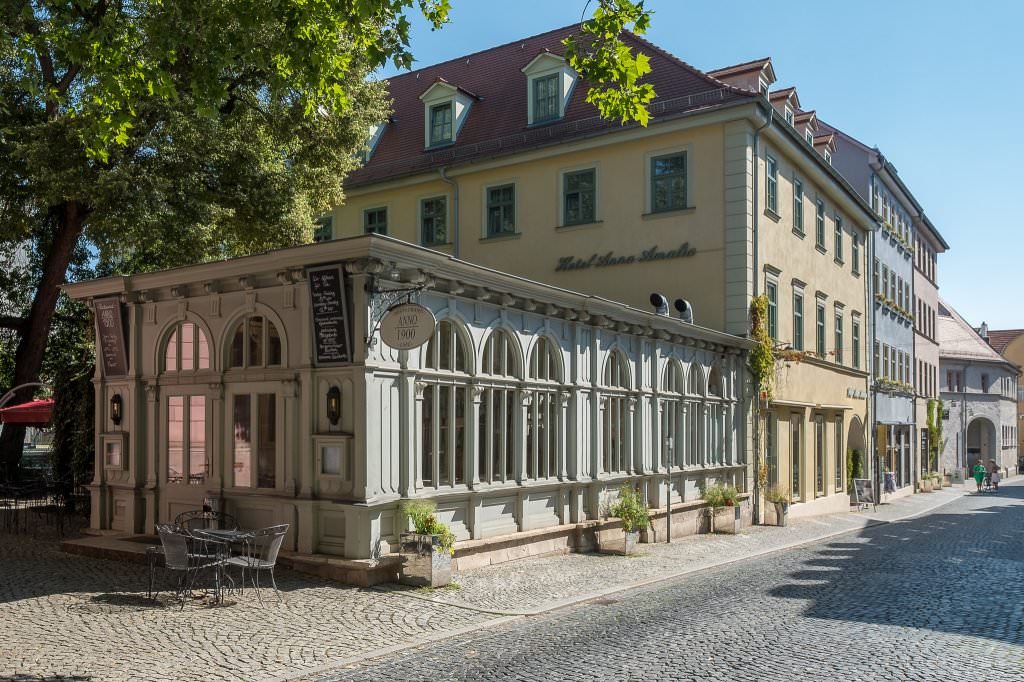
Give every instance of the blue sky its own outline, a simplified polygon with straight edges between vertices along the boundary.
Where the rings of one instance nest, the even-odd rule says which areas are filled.
[[[1024,3],[984,0],[965,5],[944,0],[899,0],[801,4],[740,0],[647,0],[655,14],[647,38],[703,71],[770,55],[780,86],[797,85],[802,104],[869,145],[878,146],[896,167],[952,249],[938,258],[939,292],[975,326],[986,320],[992,328],[1024,328],[1024,306],[1019,302],[1024,264],[1024,207],[1012,208],[1012,201],[1024,197],[1024,125],[1016,124],[1024,111],[1024,35]],[[421,20],[414,23],[411,47],[419,66],[427,65],[579,21],[586,0],[518,0],[502,3],[491,0],[452,0],[452,22],[441,31],[431,32]]]

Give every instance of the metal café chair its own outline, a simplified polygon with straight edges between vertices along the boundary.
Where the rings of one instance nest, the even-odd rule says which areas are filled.
[[[179,573],[175,594],[180,601],[183,610],[186,596],[190,594],[200,572],[211,567],[214,571],[216,601],[220,602],[222,598],[222,587],[221,574],[228,555],[227,546],[207,538],[197,538],[178,528],[163,524],[156,527],[163,551],[165,567],[169,570]],[[150,591],[152,595],[154,564],[150,562]]]
[[[259,579],[260,572],[265,571],[269,572],[272,586],[280,601],[283,602],[274,574],[277,558],[285,536],[289,528],[289,524],[283,524],[253,531],[247,543],[246,553],[240,556],[229,557],[226,561],[226,565],[240,567],[242,571],[241,585],[244,590],[246,572],[250,573],[252,584],[256,591],[259,602],[263,604],[260,590]]]

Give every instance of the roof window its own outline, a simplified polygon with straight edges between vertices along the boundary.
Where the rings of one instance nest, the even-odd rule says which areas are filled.
[[[577,76],[565,59],[547,51],[542,51],[521,70],[527,77],[527,110],[528,125],[537,125],[563,119]]]
[[[449,145],[455,143],[460,130],[467,119],[469,110],[476,96],[449,83],[439,77],[420,97],[424,104],[424,145],[427,149]]]

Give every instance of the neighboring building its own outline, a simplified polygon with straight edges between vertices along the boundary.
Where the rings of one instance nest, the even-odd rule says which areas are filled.
[[[993,349],[1019,368],[1024,367],[1024,330],[988,330],[988,340]],[[1021,420],[1024,416],[1024,373],[1019,378],[1017,390],[1018,412],[1017,424],[1013,428],[1017,446],[1017,458],[1019,462],[1024,454],[1024,435],[1021,428]]]
[[[897,487],[911,491],[920,473],[936,469],[937,463],[928,459],[928,404],[938,398],[938,375],[939,353],[935,333],[938,292],[936,281],[936,254],[949,249],[891,163],[877,148],[871,148],[844,132],[819,121],[819,130],[830,137],[834,145],[831,162],[870,203],[884,228],[873,233],[872,247],[873,336],[872,340],[874,424],[886,431],[885,471],[892,473]]]
[[[985,338],[987,331],[982,325],[980,334],[946,303],[939,299],[938,330],[940,346],[940,376],[944,409],[941,466],[944,471],[957,471],[966,476],[979,458],[987,465],[994,459],[1010,476],[1017,472],[1017,436],[1018,426],[1017,391],[1020,369],[993,349]]]
[[[699,488],[720,481],[747,487],[746,428],[750,410],[745,354],[753,343],[665,316],[511,276],[384,237],[364,236],[164,271],[66,285],[70,296],[90,303],[104,322],[100,358],[117,358],[116,312],[125,318],[126,375],[98,363],[95,473],[92,488],[92,529],[143,534],[212,498],[246,529],[291,523],[285,549],[365,560],[393,552],[403,521],[396,508],[402,499],[430,498],[459,540],[489,540],[503,536],[521,552],[534,540],[565,548],[592,533],[606,501],[625,481],[640,485],[652,506],[663,506],[667,464],[672,466],[673,496],[693,518],[699,510]],[[412,350],[394,351],[377,333],[383,311],[411,295],[438,318],[429,342]],[[693,532],[699,524],[690,519],[673,527],[678,534]],[[317,292],[339,291],[311,305],[311,278]],[[338,568],[374,572],[375,562]],[[331,282],[310,273],[331,267]],[[459,556],[480,552],[487,543],[476,543]],[[506,536],[546,528],[523,539]]]
[[[868,364],[866,237],[877,221],[870,207],[823,157],[829,146],[814,139],[814,117],[795,118],[799,103],[794,89],[771,92],[775,77],[768,59],[706,74],[630,33],[625,42],[649,55],[657,98],[650,108],[653,118],[648,128],[605,121],[585,99],[587,87],[557,53],[574,25],[400,75],[388,80],[395,115],[371,133],[366,165],[345,179],[346,204],[334,210],[335,237],[375,231],[433,248],[485,266],[642,307],[654,292],[689,301],[697,323],[738,335],[749,333],[749,305],[757,294],[769,295],[771,332],[779,342],[802,350],[804,359],[782,369],[763,440],[773,478],[793,490],[797,514],[847,510],[846,446],[865,448]]]

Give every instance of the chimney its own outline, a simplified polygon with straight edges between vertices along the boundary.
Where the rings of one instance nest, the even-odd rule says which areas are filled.
[[[662,293],[655,292],[650,295],[650,302],[652,306],[654,306],[656,314],[663,316],[668,316],[669,313],[668,302],[667,298]]]
[[[981,326],[978,331],[980,336],[987,341],[989,340],[988,327],[987,322],[983,321]]]
[[[687,301],[683,299],[676,299],[674,306],[679,313],[679,318],[683,321],[689,323],[694,323],[694,318],[692,305]]]

